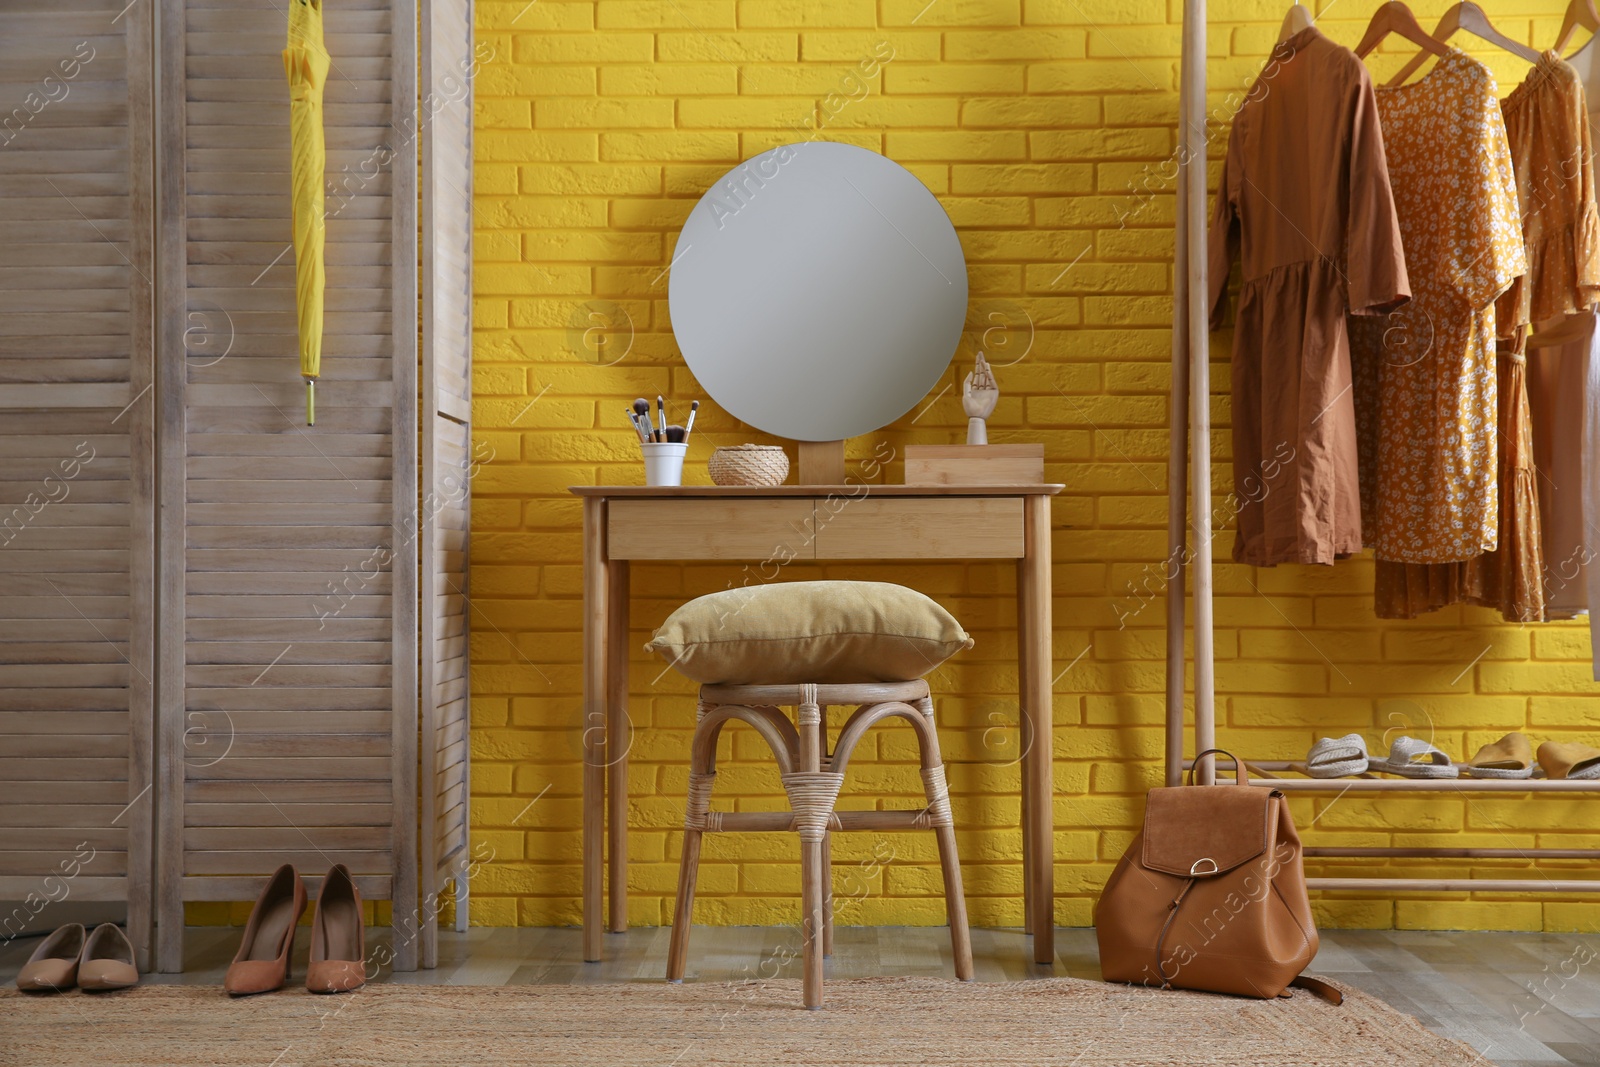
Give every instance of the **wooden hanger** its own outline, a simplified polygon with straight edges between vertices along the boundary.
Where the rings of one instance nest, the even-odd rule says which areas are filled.
[[[1532,63],[1539,62],[1540,52],[1512,40],[1495,30],[1479,6],[1467,0],[1456,4],[1447,11],[1436,27],[1432,35],[1435,40],[1444,42],[1460,30],[1464,30]],[[1428,59],[1426,53],[1419,53],[1387,84],[1391,87],[1401,85]]]
[[[1448,55],[1450,48],[1426,34],[1409,8],[1398,0],[1390,0],[1376,10],[1363,37],[1355,50],[1357,56],[1364,58],[1373,51],[1383,38],[1392,33],[1397,33],[1434,55],[1441,56]]]
[[[1593,35],[1600,32],[1600,12],[1597,12],[1594,0],[1571,0],[1564,17],[1563,22],[1553,47],[1556,52],[1563,52],[1575,30],[1579,28],[1587,29]],[[1589,41],[1574,51],[1573,56],[1587,48]]]
[[[1310,12],[1303,4],[1297,2],[1291,5],[1283,21],[1278,39],[1280,43],[1312,26],[1314,21]]]

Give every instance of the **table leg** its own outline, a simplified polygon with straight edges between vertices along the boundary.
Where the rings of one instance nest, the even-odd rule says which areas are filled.
[[[1031,724],[1027,707],[1026,687],[1029,674],[1029,630],[1031,623],[1031,593],[1024,559],[1017,562],[1018,649],[1020,689],[1018,703],[1018,745],[1021,780],[1020,800],[1024,883],[1023,888],[1023,928],[1025,934],[1033,934],[1033,868],[1035,859],[1032,835],[1033,810],[1031,799],[1032,764],[1029,757],[1031,734]]]
[[[1025,554],[1022,570],[1023,585],[1027,592],[1026,634],[1019,634],[1019,644],[1027,646],[1022,684],[1024,712],[1031,726],[1026,804],[1031,810],[1031,821],[1027,827],[1031,853],[1030,882],[1034,961],[1045,965],[1054,962],[1053,891],[1053,696],[1050,499],[1041,495],[1025,497]]]
[[[607,719],[606,733],[609,902],[608,931],[618,933],[627,931],[628,839],[628,758],[634,732],[628,711],[629,609],[629,564],[625,561],[611,561],[606,564],[608,571],[608,604],[606,621]]]
[[[608,575],[604,557],[605,500],[585,497],[583,507],[583,641],[583,689],[581,730],[583,759],[583,815],[582,880],[583,956],[586,961],[599,961],[602,957],[603,929],[602,905],[606,769],[605,764],[606,698]]]

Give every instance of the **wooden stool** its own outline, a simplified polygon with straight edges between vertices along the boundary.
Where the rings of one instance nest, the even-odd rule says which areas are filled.
[[[918,680],[896,683],[753,685],[702,685],[692,748],[685,836],[667,970],[668,981],[683,980],[702,839],[704,832],[795,830],[801,841],[804,1000],[807,1008],[821,1008],[824,956],[832,953],[832,910],[830,839],[831,831],[932,829],[937,836],[957,978],[972,979],[971,948],[952,816],[927,683]],[[836,812],[834,808],[852,752],[867,730],[893,715],[910,721],[918,738],[926,806],[917,810]],[[723,726],[734,719],[749,724],[765,739],[777,760],[791,812],[715,812],[710,810],[718,738]],[[843,727],[832,755],[827,752],[826,708],[831,705],[859,705]],[[798,728],[780,711],[780,707],[796,707]]]

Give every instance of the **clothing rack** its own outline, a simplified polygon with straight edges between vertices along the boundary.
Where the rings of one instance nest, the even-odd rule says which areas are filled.
[[[1169,402],[1170,433],[1168,554],[1165,566],[1167,622],[1166,703],[1166,784],[1177,785],[1195,760],[1185,757],[1185,573],[1193,567],[1194,753],[1215,748],[1211,468],[1210,456],[1209,323],[1206,229],[1206,0],[1185,0],[1181,44],[1172,381]],[[1246,760],[1254,785],[1294,794],[1501,793],[1569,795],[1600,793],[1600,781],[1447,779],[1413,780],[1371,777],[1324,779],[1283,777],[1304,767],[1291,762]],[[1347,877],[1308,878],[1308,887],[1315,890],[1378,891],[1600,893],[1600,880]],[[1310,858],[1555,859],[1600,859],[1600,849],[1544,848],[1514,849],[1422,847],[1306,847],[1303,854]],[[1215,780],[1215,759],[1195,770],[1195,781],[1209,785]]]

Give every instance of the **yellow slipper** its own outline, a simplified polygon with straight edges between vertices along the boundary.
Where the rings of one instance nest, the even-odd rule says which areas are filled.
[[[1483,746],[1464,769],[1468,776],[1486,779],[1530,779],[1533,773],[1534,753],[1529,737],[1520,732],[1512,732],[1493,743]]]
[[[1579,743],[1546,741],[1538,748],[1538,763],[1549,779],[1592,780],[1600,779],[1600,748]]]

